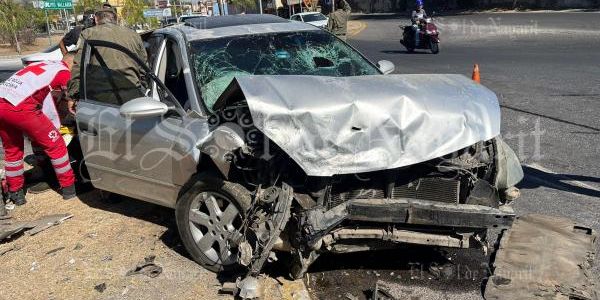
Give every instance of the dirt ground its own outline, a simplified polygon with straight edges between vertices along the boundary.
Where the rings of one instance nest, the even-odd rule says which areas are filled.
[[[47,35],[43,35],[38,37],[33,45],[21,45],[21,51],[22,49],[21,55],[25,55],[34,53],[42,51],[50,46]],[[5,56],[17,56],[19,55],[15,49],[15,47],[8,44],[0,44],[0,57]],[[51,36],[52,41],[51,45],[55,45],[59,42],[63,35],[62,33],[60,34],[56,34]]]
[[[215,275],[205,270],[186,257],[174,226],[172,210],[130,199],[111,198],[103,200],[98,190],[81,195],[79,199],[64,201],[54,190],[41,194],[27,196],[27,205],[14,209],[13,220],[32,220],[49,214],[70,213],[73,217],[61,224],[33,236],[23,235],[0,245],[0,254],[8,249],[14,249],[0,256],[0,264],[4,270],[0,273],[0,299],[193,299],[230,299],[217,294],[220,284]],[[124,276],[127,272],[149,255],[156,255],[155,263],[163,268],[163,273],[154,279],[143,275]],[[94,287],[106,284],[105,290],[101,292]]]
[[[52,214],[73,214],[71,218],[34,236],[18,235],[0,243],[0,283],[0,299],[233,299],[230,295],[218,294],[223,280],[229,282],[232,278],[222,278],[204,269],[189,258],[179,239],[175,223],[173,210],[124,197],[109,196],[97,189],[81,194],[77,199],[65,201],[54,191],[27,195],[27,205],[17,208],[11,213],[13,221],[33,220]],[[262,276],[264,299],[308,299],[305,284],[301,281],[290,282],[280,275],[277,279]],[[158,277],[152,278],[142,275],[125,275],[147,256],[155,256],[155,263],[164,270]]]

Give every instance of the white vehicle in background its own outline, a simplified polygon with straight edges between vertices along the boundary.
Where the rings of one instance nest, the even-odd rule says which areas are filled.
[[[327,27],[328,19],[326,16],[321,13],[317,12],[304,12],[306,13],[301,13],[295,14],[290,17],[291,20],[304,22],[315,26],[321,28],[325,28]]]
[[[55,61],[62,60],[63,56],[58,44],[56,44],[40,52],[31,54],[21,57],[21,63],[25,66],[34,62],[45,61]],[[76,45],[67,46],[67,50],[71,51],[75,49]]]
[[[183,23],[187,20],[195,18],[201,18],[208,17],[207,15],[201,14],[191,14],[189,15],[183,15],[178,18],[177,23]]]

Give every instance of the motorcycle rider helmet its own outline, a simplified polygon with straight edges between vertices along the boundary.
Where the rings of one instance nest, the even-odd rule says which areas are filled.
[[[423,0],[417,0],[416,3],[417,7],[423,7]]]

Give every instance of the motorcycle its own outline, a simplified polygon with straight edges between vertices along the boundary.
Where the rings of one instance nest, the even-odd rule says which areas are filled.
[[[419,44],[415,46],[415,41],[413,25],[409,26],[404,26],[403,37],[400,43],[405,46],[408,52],[412,52],[416,49],[423,49],[430,50],[434,54],[439,53],[439,32],[436,25],[433,23],[431,18],[427,18],[420,21],[419,28]]]

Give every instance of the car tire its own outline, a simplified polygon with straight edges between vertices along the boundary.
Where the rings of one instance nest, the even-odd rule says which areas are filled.
[[[250,192],[241,185],[215,178],[216,177],[206,177],[195,178],[196,182],[181,196],[176,206],[176,221],[180,237],[187,251],[194,260],[208,270],[213,272],[234,271],[241,267],[237,262],[237,255],[236,248],[231,246],[228,237],[238,234],[251,204]]]
[[[430,45],[431,53],[434,54],[438,54],[439,52],[439,44],[438,42],[430,41]]]

